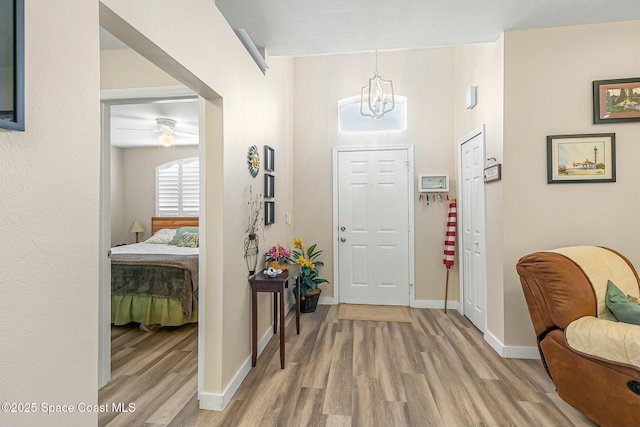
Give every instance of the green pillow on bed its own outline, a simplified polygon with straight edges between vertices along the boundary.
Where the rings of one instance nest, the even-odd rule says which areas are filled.
[[[195,248],[199,247],[199,235],[198,233],[194,233],[186,232],[183,236],[181,240],[177,243],[176,247],[188,247]]]
[[[177,245],[182,239],[186,232],[187,233],[195,233],[197,234],[199,230],[199,227],[195,226],[184,226],[186,227],[182,227],[178,228],[174,237],[168,244],[171,245]]]
[[[606,301],[605,299],[606,305],[614,315],[618,321],[633,324],[640,325],[640,304],[629,301],[626,295],[614,284],[610,280],[607,284]]]

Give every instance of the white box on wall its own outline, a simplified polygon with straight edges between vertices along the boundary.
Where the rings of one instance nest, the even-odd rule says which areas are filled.
[[[449,192],[448,178],[448,174],[420,174],[419,177],[418,188],[418,192]]]

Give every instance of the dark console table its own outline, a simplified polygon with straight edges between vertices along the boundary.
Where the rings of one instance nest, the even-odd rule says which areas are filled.
[[[290,283],[296,287],[295,297],[296,323],[296,330],[298,334],[300,330],[299,321],[300,314],[299,269],[299,265],[293,264],[289,266],[290,267],[278,276],[273,278],[265,275],[261,272],[257,273],[249,278],[252,289],[252,367],[256,367],[257,353],[257,296],[258,292],[268,292],[273,293],[273,297],[274,317],[273,322],[274,334],[277,333],[278,322],[280,325],[280,355],[281,369],[284,369],[285,363],[285,318],[284,295],[285,289],[288,288]],[[278,311],[278,294],[280,294],[280,302]]]

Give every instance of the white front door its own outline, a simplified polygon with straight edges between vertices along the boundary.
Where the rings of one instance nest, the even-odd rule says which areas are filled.
[[[338,152],[337,164],[338,172],[338,262],[339,302],[365,304],[396,305],[409,305],[409,202],[408,187],[409,155],[406,149],[343,151]]]
[[[472,134],[467,140],[462,142],[460,149],[460,170],[461,178],[460,199],[458,205],[460,220],[459,229],[461,233],[461,273],[463,301],[463,312],[483,333],[485,329],[486,284],[485,225],[484,181],[483,177],[484,165],[484,135],[481,131]]]

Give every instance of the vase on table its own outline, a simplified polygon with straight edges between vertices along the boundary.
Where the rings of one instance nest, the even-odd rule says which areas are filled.
[[[258,244],[258,239],[256,234],[250,234],[245,238],[244,245],[244,257],[246,261],[247,267],[250,275],[254,275],[256,270],[259,249]]]

